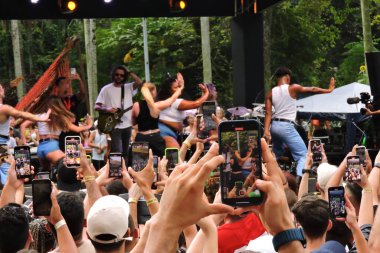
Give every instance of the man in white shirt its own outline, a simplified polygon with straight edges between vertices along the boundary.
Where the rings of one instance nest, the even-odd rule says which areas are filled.
[[[112,72],[112,78],[113,82],[104,86],[101,90],[96,101],[95,110],[111,113],[116,113],[120,109],[126,109],[132,106],[133,101],[132,100],[134,90],[138,88],[142,85],[141,79],[134,73],[130,71],[124,66],[121,65],[114,68]],[[132,126],[132,112],[130,109],[127,113],[126,111],[121,118],[122,122],[118,123],[110,133],[111,139],[111,152],[121,152],[125,160],[127,157]],[[124,88],[124,92],[123,107],[121,101],[122,85]],[[129,83],[125,83],[130,75],[135,82]]]

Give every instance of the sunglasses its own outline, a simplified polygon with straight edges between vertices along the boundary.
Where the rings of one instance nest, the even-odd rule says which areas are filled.
[[[114,77],[115,76],[116,77],[117,76],[124,77],[126,75],[123,74],[115,73]]]

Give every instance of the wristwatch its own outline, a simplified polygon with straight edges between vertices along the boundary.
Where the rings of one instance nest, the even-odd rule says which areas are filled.
[[[296,228],[295,229],[291,229],[283,231],[275,235],[272,240],[273,245],[276,252],[277,252],[279,248],[283,245],[293,241],[299,241],[304,244],[305,240],[304,233],[303,235],[302,229]]]
[[[311,169],[303,169],[302,172],[302,174],[306,173],[310,174],[311,173]]]
[[[376,167],[380,169],[380,163],[379,162],[375,162],[374,167]]]

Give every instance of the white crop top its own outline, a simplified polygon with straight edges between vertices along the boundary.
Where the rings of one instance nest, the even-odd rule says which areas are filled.
[[[50,128],[48,124],[48,122],[37,122],[38,127],[39,135],[57,135],[57,136],[61,134],[62,130],[60,130],[54,131],[50,130]],[[36,116],[42,117],[47,113],[42,113],[44,114],[39,114]]]
[[[296,117],[297,110],[296,109],[296,99],[292,98],[289,93],[289,85],[287,84],[283,84],[272,89],[272,100],[275,111],[273,115],[273,118],[287,119],[288,120],[294,121]]]
[[[180,110],[178,110],[178,108],[183,99],[176,99],[176,101],[169,107],[164,110],[163,109],[160,113],[159,119],[173,122],[182,122],[186,117],[185,112]]]

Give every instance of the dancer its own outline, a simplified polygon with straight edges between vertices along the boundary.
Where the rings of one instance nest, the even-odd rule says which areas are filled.
[[[268,141],[272,140],[273,150],[278,159],[284,151],[284,144],[289,147],[293,158],[297,163],[297,175],[302,177],[302,172],[306,159],[307,149],[302,139],[294,127],[297,112],[296,105],[296,98],[298,93],[331,93],[335,87],[335,79],[331,77],[328,90],[316,87],[303,87],[298,84],[291,84],[291,78],[292,72],[287,67],[280,67],[275,72],[274,76],[278,85],[266,94],[265,105],[264,138]],[[274,107],[275,112],[272,116],[272,106]]]
[[[160,114],[160,121],[159,126],[161,135],[165,142],[167,148],[181,148],[177,140],[177,134],[182,132],[183,125],[182,123],[185,118],[185,110],[195,109],[201,106],[205,100],[209,97],[209,91],[204,84],[199,84],[199,88],[200,88],[202,92],[202,96],[197,99],[193,101],[185,100],[181,98],[177,98],[175,102],[171,106],[164,110]],[[160,87],[159,91],[157,95],[157,100],[162,101],[167,99],[173,95],[176,91],[178,89],[184,85],[182,75],[177,75],[177,79],[170,77],[166,78]]]
[[[145,83],[141,90],[144,100],[134,103],[132,111],[132,121],[138,125],[138,132],[135,138],[135,142],[141,141],[145,142],[149,142],[149,148],[152,149],[153,154],[163,158],[165,147],[165,143],[163,139],[160,134],[160,130],[158,126],[159,120],[159,115],[160,111],[165,109],[171,106],[181,94],[184,87],[182,84],[168,99],[162,101],[154,102],[157,94],[156,86],[152,83]],[[179,79],[183,78],[178,73]]]
[[[28,120],[31,122],[44,122],[49,121],[49,118],[51,110],[47,110],[46,114],[38,116],[27,112],[20,111],[16,109],[9,105],[4,104],[5,91],[2,85],[0,83],[0,146],[7,146],[7,142],[9,139],[9,133],[10,129],[11,117],[16,118],[20,118]],[[7,177],[8,172],[10,165],[4,161],[0,165],[0,170],[1,184],[5,184]],[[46,106],[45,109],[46,109],[50,106]]]
[[[52,96],[40,102],[32,111],[41,117],[44,117],[46,109],[49,106],[51,110],[50,118],[50,122],[41,122],[37,123],[40,138],[37,153],[41,166],[45,169],[49,169],[51,165],[56,165],[65,155],[59,147],[59,137],[62,131],[72,131],[78,133],[88,130],[92,127],[92,120],[90,116],[87,117],[86,122],[86,126],[78,126],[72,123],[72,120],[75,116],[69,111],[66,108],[59,97]],[[33,123],[30,121],[26,121],[20,126],[22,139],[25,143],[25,128]]]

